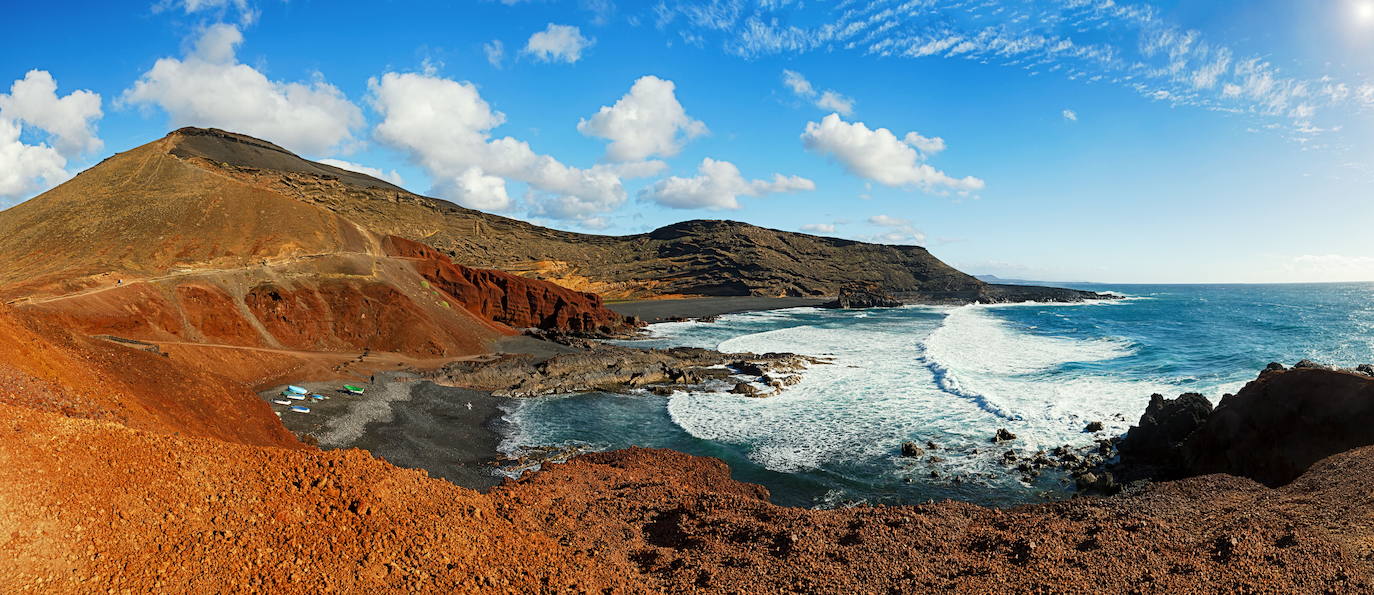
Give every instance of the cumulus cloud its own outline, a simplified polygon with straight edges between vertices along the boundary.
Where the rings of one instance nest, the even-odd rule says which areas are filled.
[[[1077,121],[1078,117],[1075,111],[1068,109],[1064,109],[1062,112],[1062,116],[1065,120],[1070,121]]]
[[[837,114],[832,113],[818,122],[808,122],[802,137],[803,145],[810,151],[833,158],[849,171],[858,176],[890,187],[916,187],[924,189],[949,189],[961,192],[977,191],[985,186],[983,180],[974,177],[952,178],[923,161],[944,149],[944,141],[939,138],[927,138],[912,131],[901,139],[885,128],[870,129],[862,122],[846,122]]]
[[[339,168],[371,176],[378,179],[386,181],[398,186],[404,186],[404,181],[397,171],[393,169],[389,172],[385,172],[380,169],[367,166],[347,161],[332,158],[330,159],[320,159],[319,162]]]
[[[493,40],[483,45],[483,50],[487,60],[492,66],[498,69],[502,67],[505,52],[503,42],[499,40]]]
[[[99,150],[103,145],[96,133],[95,124],[102,116],[100,95],[86,90],[74,91],[63,97],[58,97],[56,82],[48,71],[30,70],[23,79],[17,80],[13,83],[8,94],[0,94],[0,114],[11,120],[19,120],[48,132],[52,137],[53,147],[66,156]]]
[[[588,221],[599,213],[608,212],[623,203],[626,197],[621,176],[652,175],[662,170],[662,162],[599,165],[585,169],[567,166],[551,156],[535,153],[527,143],[511,137],[493,138],[490,131],[506,121],[504,114],[491,108],[473,84],[417,73],[389,73],[369,81],[370,102],[383,119],[374,129],[374,136],[383,143],[406,152],[435,179],[431,192],[469,207],[490,210],[506,210],[514,205],[506,187],[506,179],[526,182],[532,189],[526,197],[531,214],[556,218]]]
[[[746,180],[735,165],[729,162],[704,158],[698,169],[698,175],[690,178],[673,176],[660,181],[641,191],[641,198],[672,208],[687,209],[705,208],[715,210],[740,208],[738,196],[760,196],[765,194],[814,190],[815,182],[802,177],[777,174],[770,180]]]
[[[20,138],[21,128],[17,122],[0,117],[0,207],[7,206],[8,200],[27,195],[56,185],[69,177],[65,169],[66,159],[56,150],[46,145],[31,145],[23,143]]]
[[[810,102],[817,107],[823,110],[838,113],[845,116],[852,115],[854,107],[854,100],[830,89],[818,92],[814,87],[801,73],[786,68],[783,72],[783,82],[796,96]]]
[[[867,221],[872,225],[888,229],[878,234],[864,237],[865,241],[893,244],[916,244],[923,243],[926,238],[925,234],[914,227],[909,220],[884,214],[880,214],[870,217]]]
[[[86,90],[73,91],[65,96],[58,97],[56,82],[49,72],[31,69],[23,79],[14,81],[8,93],[0,93],[0,206],[6,205],[7,200],[45,190],[69,178],[66,168],[68,158],[98,150],[103,145],[96,132],[96,123],[102,116],[100,95]],[[37,143],[25,142],[26,138],[39,139]]]
[[[607,159],[619,162],[642,160],[652,156],[674,156],[681,150],[686,141],[709,132],[705,124],[689,117],[675,95],[675,83],[648,74],[636,80],[629,91],[612,106],[602,106],[596,114],[579,122],[577,128],[584,135],[604,138],[611,141],[607,149]]]
[[[584,37],[577,26],[562,25],[549,23],[544,31],[537,32],[530,37],[523,51],[545,62],[553,62],[560,61],[568,63],[574,63],[580,59],[583,51],[594,44],[594,40]]]
[[[157,106],[167,113],[172,128],[190,125],[216,127],[263,138],[297,152],[319,154],[353,143],[353,130],[364,123],[361,110],[318,73],[310,82],[274,82],[254,68],[237,62],[236,49],[244,39],[237,26],[220,23],[206,28],[196,42],[192,51],[182,59],[161,58],[123,94],[122,101],[129,104]]]
[[[820,234],[830,234],[835,232],[836,228],[835,224],[805,224],[799,227],[802,231]]]

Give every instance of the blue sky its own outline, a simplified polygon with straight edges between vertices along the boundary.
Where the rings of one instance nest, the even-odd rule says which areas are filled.
[[[182,125],[216,126],[259,136],[314,159],[374,170],[412,190],[552,227],[612,234],[636,233],[689,218],[729,218],[766,226],[863,240],[920,244],[964,271],[1019,277],[1120,282],[1374,281],[1374,0],[1257,0],[1243,3],[1082,0],[828,2],[793,0],[674,2],[496,0],[483,2],[326,2],[303,0],[159,0],[153,3],[23,3],[8,8],[10,28],[0,47],[0,208],[20,202],[111,154],[151,141]]]

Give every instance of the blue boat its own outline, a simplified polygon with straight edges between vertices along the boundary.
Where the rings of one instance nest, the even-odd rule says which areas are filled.
[[[321,401],[327,399],[327,397],[323,395],[317,394],[312,394],[311,396],[310,394],[310,399],[317,401]]]
[[[293,394],[304,395],[310,392],[306,389],[298,386],[292,385],[288,385],[285,391]]]
[[[310,408],[303,406],[292,406],[289,411],[300,413],[310,413]]]

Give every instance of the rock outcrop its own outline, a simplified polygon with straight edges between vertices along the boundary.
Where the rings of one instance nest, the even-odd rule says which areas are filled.
[[[604,307],[601,297],[593,293],[570,290],[552,283],[521,277],[500,271],[471,268],[453,263],[449,256],[427,245],[389,235],[383,244],[389,255],[416,260],[412,265],[433,287],[452,296],[477,315],[518,328],[530,328],[579,333],[603,332],[614,333],[634,326],[634,322]]]
[[[1214,409],[1201,395],[1186,394],[1172,400],[1155,395],[1137,427],[1133,427],[1119,445],[1121,464],[1116,473],[1126,481],[1143,477],[1162,479],[1220,473],[1246,477],[1272,487],[1290,483],[1318,461],[1332,455],[1374,443],[1374,378],[1360,373],[1309,363],[1289,369],[1272,365],[1234,395],[1226,395]]]
[[[824,305],[823,307],[835,309],[856,309],[897,307],[902,305],[902,302],[874,286],[847,286],[842,288],[836,300]]]

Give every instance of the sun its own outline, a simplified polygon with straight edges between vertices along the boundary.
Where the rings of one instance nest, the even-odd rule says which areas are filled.
[[[1354,5],[1354,12],[1357,20],[1362,23],[1368,23],[1374,21],[1374,0],[1358,0]]]

